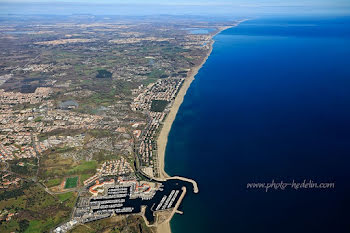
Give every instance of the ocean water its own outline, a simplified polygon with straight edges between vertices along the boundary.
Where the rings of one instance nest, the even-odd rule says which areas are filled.
[[[175,215],[171,223],[173,233],[187,233],[242,232],[247,233],[344,232],[350,232],[350,52],[350,17],[339,18],[289,18],[259,19],[247,21],[234,28],[225,31],[216,36],[213,52],[192,83],[180,108],[171,130],[166,151],[166,171],[171,175],[179,175],[195,179],[198,183],[200,192],[186,196],[181,207],[185,215]],[[290,189],[281,190],[247,189],[247,183],[258,182],[272,182],[310,181],[317,182],[334,182],[334,189]]]

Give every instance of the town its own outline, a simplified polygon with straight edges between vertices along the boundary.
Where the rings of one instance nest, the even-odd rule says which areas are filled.
[[[111,17],[67,16],[55,19],[42,16],[26,16],[24,21],[10,15],[1,21],[0,46],[0,166],[1,170],[0,197],[1,213],[5,221],[0,226],[0,232],[23,231],[27,229],[34,231],[50,231],[72,225],[69,229],[78,229],[82,223],[92,227],[101,216],[113,216],[122,213],[133,218],[135,213],[149,217],[135,219],[135,224],[140,224],[143,232],[152,232],[143,223],[152,224],[153,211],[172,210],[183,192],[181,188],[187,184],[178,181],[178,187],[170,181],[159,180],[160,170],[158,163],[157,138],[178,93],[192,68],[202,62],[208,54],[213,34],[236,22],[223,20],[214,22],[204,17],[200,20],[177,18],[144,19]],[[107,198],[115,194],[121,197],[111,201]],[[170,212],[160,218],[169,220]],[[143,214],[140,206],[148,206]],[[40,223],[40,227],[34,229],[35,223]],[[23,200],[21,204],[14,200]]]
[[[106,218],[120,214],[142,214],[147,222],[151,224],[155,224],[155,216],[159,213],[170,210],[174,213],[177,209],[176,204],[181,201],[186,189],[185,187],[190,185],[180,180],[170,180],[163,182],[154,182],[138,181],[132,176],[125,176],[121,177],[109,178],[105,177],[101,178],[85,189],[93,196],[86,195],[79,197],[77,204],[73,212],[73,216],[71,220],[57,227],[54,232],[60,233],[68,231],[78,224],[91,222]],[[145,206],[146,210],[142,210],[141,206]]]
[[[135,111],[142,111],[146,113],[149,117],[148,122],[141,136],[137,136],[140,140],[138,151],[138,155],[141,159],[142,169],[145,173],[151,177],[155,176],[159,176],[159,172],[155,161],[157,159],[156,150],[157,150],[156,143],[156,139],[159,128],[167,113],[168,106],[171,106],[172,101],[174,101],[177,93],[183,82],[184,78],[171,78],[164,80],[160,80],[155,83],[150,85],[144,90],[140,89],[141,90],[131,105],[131,109]]]

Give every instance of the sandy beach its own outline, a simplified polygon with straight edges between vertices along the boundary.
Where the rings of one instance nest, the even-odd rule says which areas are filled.
[[[206,56],[200,64],[194,67],[189,71],[185,80],[174,101],[169,113],[163,123],[163,125],[157,140],[158,152],[158,166],[160,173],[160,178],[167,178],[170,176],[165,172],[164,168],[165,152],[169,133],[174,120],[179,109],[182,103],[187,91],[199,70],[205,63],[210,55],[212,51],[213,45],[215,41],[211,38],[210,47]],[[229,28],[236,26],[237,25],[222,27],[217,33],[212,36],[212,38],[219,33]]]
[[[213,37],[219,33],[227,29],[238,25],[239,22],[235,25],[224,27],[219,28],[218,32],[212,35],[212,38],[210,44],[210,48],[202,62],[198,65],[194,67],[188,72],[187,76],[172,105],[170,111],[167,116],[163,123],[163,125],[157,140],[158,152],[158,167],[161,179],[165,179],[171,177],[164,171],[165,159],[165,152],[169,133],[174,120],[179,109],[183,101],[187,91],[195,77],[200,69],[205,63],[212,52],[214,41]],[[166,222],[157,226],[157,233],[171,233],[170,223]]]

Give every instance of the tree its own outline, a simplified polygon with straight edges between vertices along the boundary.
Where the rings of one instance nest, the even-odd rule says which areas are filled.
[[[19,223],[19,228],[20,226],[19,232],[23,232],[27,229],[29,225],[29,221],[25,219],[23,221],[22,219]]]

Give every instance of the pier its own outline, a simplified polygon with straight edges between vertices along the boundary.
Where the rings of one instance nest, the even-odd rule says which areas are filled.
[[[193,187],[193,189],[194,193],[198,193],[199,191],[198,185],[197,182],[191,179],[183,177],[177,176],[172,177],[166,178],[166,180],[170,180],[175,179],[181,180],[183,181],[192,183]]]

